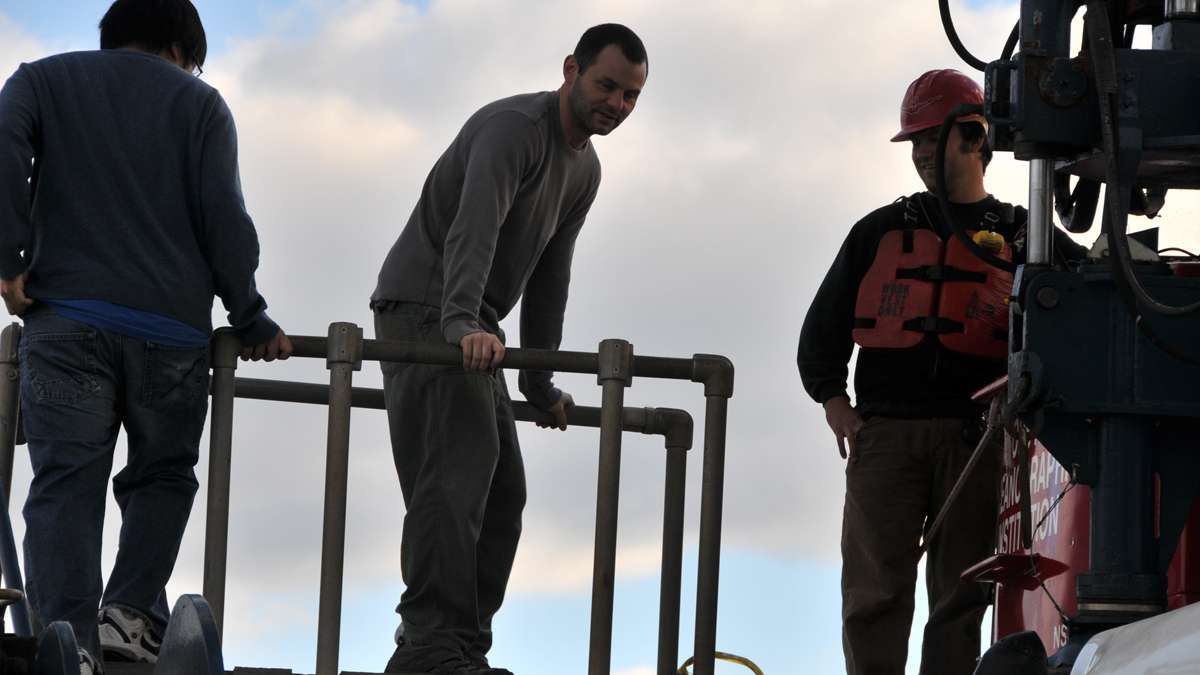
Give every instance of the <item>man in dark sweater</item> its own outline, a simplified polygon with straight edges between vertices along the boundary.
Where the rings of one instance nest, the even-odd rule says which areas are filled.
[[[394,457],[407,510],[402,537],[402,572],[406,587],[397,611],[402,617],[395,653],[387,665],[388,673],[508,673],[487,667],[486,654],[492,643],[491,621],[502,601],[516,551],[526,494],[523,465],[510,401],[502,371],[505,336],[499,325],[521,297],[521,343],[528,348],[557,349],[560,343],[574,244],[600,184],[600,163],[588,138],[609,133],[632,112],[647,76],[647,55],[639,38],[624,25],[606,24],[589,29],[563,64],[564,82],[558,91],[514,96],[491,103],[474,113],[432,169],[410,219],[383,264],[372,300],[378,338],[451,344],[463,348],[462,368],[383,363],[384,383]],[[552,385],[550,372],[521,372],[520,391],[563,430],[572,398]]]
[[[953,70],[926,72],[909,87],[902,108],[902,130],[892,141],[912,141],[912,160],[927,190],[870,213],[852,228],[809,309],[799,340],[798,365],[805,389],[823,408],[843,458],[848,457],[842,541],[843,641],[849,675],[903,675],[912,618],[920,541],[980,439],[982,407],[971,400],[973,393],[1006,372],[1007,305],[1012,276],[979,260],[954,238],[933,194],[936,140],[944,117],[960,104],[983,102],[977,83]],[[990,599],[988,586],[960,581],[959,573],[993,553],[996,527],[999,444],[977,467],[928,551],[927,580],[930,614],[924,630],[921,675],[972,673],[979,651],[979,624]],[[951,215],[997,255],[1019,262],[1024,248],[1024,211],[995,200],[984,188],[984,173],[991,154],[982,117],[960,118],[951,130],[945,161]],[[847,391],[848,361],[857,342],[860,347],[855,373],[856,405],[852,406]],[[1062,236],[1057,243],[1075,257],[1083,250]]]
[[[117,0],[100,21],[101,50],[63,54],[20,66],[0,91],[0,289],[9,312],[24,317],[21,349],[21,405],[34,475],[26,505],[25,558],[29,599],[42,622],[68,621],[76,631],[84,674],[99,672],[101,647],[108,658],[153,662],[169,615],[164,588],[171,574],[197,486],[193,470],[207,408],[208,352],[213,296],[220,296],[244,348],[242,358],[287,358],[292,348],[286,336],[265,313],[266,304],[253,281],[259,252],[255,228],[244,207],[238,174],[236,137],[232,115],[217,91],[194,76],[204,62],[207,44],[199,16],[189,0]],[[119,427],[128,433],[128,464],[112,481],[123,521],[116,562],[106,587],[100,577],[101,540],[107,483]]]

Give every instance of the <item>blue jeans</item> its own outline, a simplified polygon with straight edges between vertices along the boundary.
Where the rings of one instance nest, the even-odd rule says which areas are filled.
[[[98,657],[97,612],[102,603],[130,608],[148,617],[161,635],[169,615],[164,588],[171,575],[198,484],[193,471],[206,414],[209,376],[207,346],[191,348],[168,347],[106,331],[59,316],[48,308],[35,306],[24,318],[25,328],[20,350],[22,412],[34,476],[23,512],[27,528],[24,545],[29,600],[43,625],[61,619],[72,624],[81,647]],[[128,463],[113,479],[113,491],[123,519],[116,562],[106,587],[102,582],[100,564],[106,492],[118,430],[124,424],[128,441]]]

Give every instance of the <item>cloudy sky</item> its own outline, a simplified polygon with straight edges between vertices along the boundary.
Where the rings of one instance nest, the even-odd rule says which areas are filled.
[[[804,395],[794,365],[795,342],[809,301],[847,230],[859,216],[919,187],[904,145],[889,144],[906,84],[926,69],[960,65],[942,36],[933,0],[896,0],[855,12],[841,0],[342,0],[195,0],[208,29],[211,53],[203,77],[225,95],[239,125],[243,187],[263,245],[259,282],[276,320],[291,334],[323,335],[330,321],[353,321],[372,331],[367,302],[379,264],[410,212],[425,174],[466,117],[482,104],[509,94],[557,88],[562,60],[586,27],[606,20],[627,23],[644,38],[654,67],[636,112],[617,132],[595,143],[605,169],[602,188],[577,248],[563,348],[592,351],[603,337],[628,338],[638,354],[672,356],[719,352],[734,359],[738,379],[730,413],[718,647],[754,658],[768,674],[833,673],[841,668],[838,584],[842,465],[820,409]],[[314,663],[325,426],[324,410],[242,400],[236,410],[226,665],[287,667],[310,673]],[[552,432],[521,427],[530,492],[524,536],[508,600],[497,621],[493,661],[526,675],[585,672],[598,433],[588,429]],[[342,668],[380,671],[389,654],[399,592],[399,533],[403,511],[381,412],[358,411],[353,426]],[[664,453],[650,437],[625,438],[613,669],[621,675],[649,675],[654,663]],[[0,74],[47,54],[94,47],[107,0],[0,0]],[[994,58],[1017,16],[1016,0],[954,3],[962,35],[978,55]],[[691,652],[700,453],[689,462],[689,510],[681,658]],[[627,393],[628,405],[682,407],[702,420],[702,392],[697,385],[640,381]],[[204,495],[202,488],[170,592],[199,592],[202,572]],[[1160,221],[1164,242],[1197,247],[1198,201],[1173,194]],[[1000,155],[988,173],[989,190],[1006,201],[1025,203],[1027,166]],[[323,381],[322,363],[297,361],[241,368],[249,376]],[[558,382],[582,403],[599,404],[595,378],[561,375]],[[29,478],[28,458],[19,452],[13,504],[21,504]],[[118,524],[112,504],[105,559],[111,562]],[[355,383],[379,386],[378,368],[367,364]]]

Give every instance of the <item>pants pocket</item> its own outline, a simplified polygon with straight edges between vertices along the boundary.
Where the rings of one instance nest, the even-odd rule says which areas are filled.
[[[23,338],[20,349],[21,386],[30,399],[39,403],[75,403],[99,393],[100,385],[96,373],[96,347],[97,335],[94,330],[82,329],[64,332],[27,333]]]
[[[155,343],[145,343],[145,368],[142,392],[142,405],[152,410],[165,411],[181,409],[190,409],[207,397],[209,385],[209,362],[207,345],[198,347],[176,347],[160,345]]]

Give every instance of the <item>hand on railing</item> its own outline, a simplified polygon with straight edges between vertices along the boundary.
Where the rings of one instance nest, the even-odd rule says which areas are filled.
[[[547,412],[551,417],[545,420],[535,420],[535,424],[539,427],[544,428],[557,428],[564,431],[568,428],[567,411],[575,405],[573,398],[570,394],[564,392],[561,397]]]
[[[27,273],[23,273],[12,279],[6,279],[0,280],[0,295],[3,299],[9,314],[15,316],[20,316],[32,305],[33,300],[26,296],[24,288],[28,277]]]
[[[259,344],[244,347],[241,351],[241,360],[257,361],[262,360],[268,362],[278,359],[285,360],[291,356],[293,351],[293,344],[281,328],[270,340]]]
[[[497,336],[487,332],[481,331],[465,335],[460,342],[463,353],[463,368],[469,371],[490,372],[496,369],[504,359],[505,347]]]

